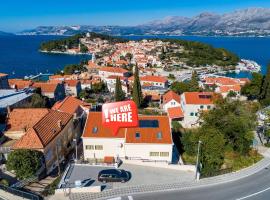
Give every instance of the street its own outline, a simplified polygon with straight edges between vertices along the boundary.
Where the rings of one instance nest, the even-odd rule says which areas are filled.
[[[246,178],[241,179],[237,181],[232,182],[209,187],[203,187],[195,189],[188,189],[177,191],[171,191],[151,193],[140,194],[136,195],[132,195],[133,200],[153,200],[151,199],[160,200],[192,200],[196,199],[205,200],[241,200],[245,199],[250,200],[270,200],[270,169],[267,168],[259,172]]]

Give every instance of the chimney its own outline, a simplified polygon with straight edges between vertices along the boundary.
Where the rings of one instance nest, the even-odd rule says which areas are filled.
[[[61,129],[62,129],[62,122],[63,121],[59,120],[57,122],[58,127]]]

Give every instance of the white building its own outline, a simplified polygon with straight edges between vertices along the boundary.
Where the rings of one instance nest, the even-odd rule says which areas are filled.
[[[163,95],[163,102],[162,106],[164,111],[166,111],[169,109],[167,108],[179,107],[181,106],[180,101],[180,96],[174,92],[170,90],[171,91],[169,91]]]
[[[181,121],[182,126],[188,128],[201,125],[200,124],[199,117],[200,112],[208,110],[213,108],[214,107],[213,100],[213,93],[211,92],[186,92],[181,95],[181,107],[183,111],[184,115],[184,118],[182,122]]]
[[[93,160],[103,162],[106,157],[121,158],[124,162],[124,159],[138,160],[161,161],[172,162],[172,158],[174,153],[173,148],[173,144],[169,120],[167,116],[139,116],[139,126],[135,128],[120,128],[116,136],[114,136],[112,130],[102,125],[102,112],[90,112],[88,116],[82,137],[83,141],[84,159],[91,161]]]
[[[99,75],[103,81],[106,78],[110,76],[118,76],[122,77],[126,76],[127,77],[129,73],[128,71],[122,68],[116,67],[103,67],[99,69]]]

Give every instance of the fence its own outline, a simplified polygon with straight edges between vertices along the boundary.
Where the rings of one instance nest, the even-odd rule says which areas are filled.
[[[6,192],[10,193],[14,195],[19,196],[26,199],[35,200],[43,200],[43,198],[42,197],[35,194],[30,193],[25,191],[20,190],[6,186],[0,184],[0,190],[2,190]]]

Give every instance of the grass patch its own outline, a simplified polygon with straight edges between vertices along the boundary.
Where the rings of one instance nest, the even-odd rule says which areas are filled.
[[[250,166],[256,163],[262,159],[264,157],[255,150],[251,150],[248,155],[242,156],[244,155],[240,155],[234,152],[226,152],[225,155],[224,163],[222,167],[224,169],[228,168],[232,168],[233,171],[237,171]]]
[[[197,157],[196,156],[192,156],[185,153],[184,152],[181,156],[184,163],[185,164],[190,164],[195,165],[196,163],[196,159]]]

